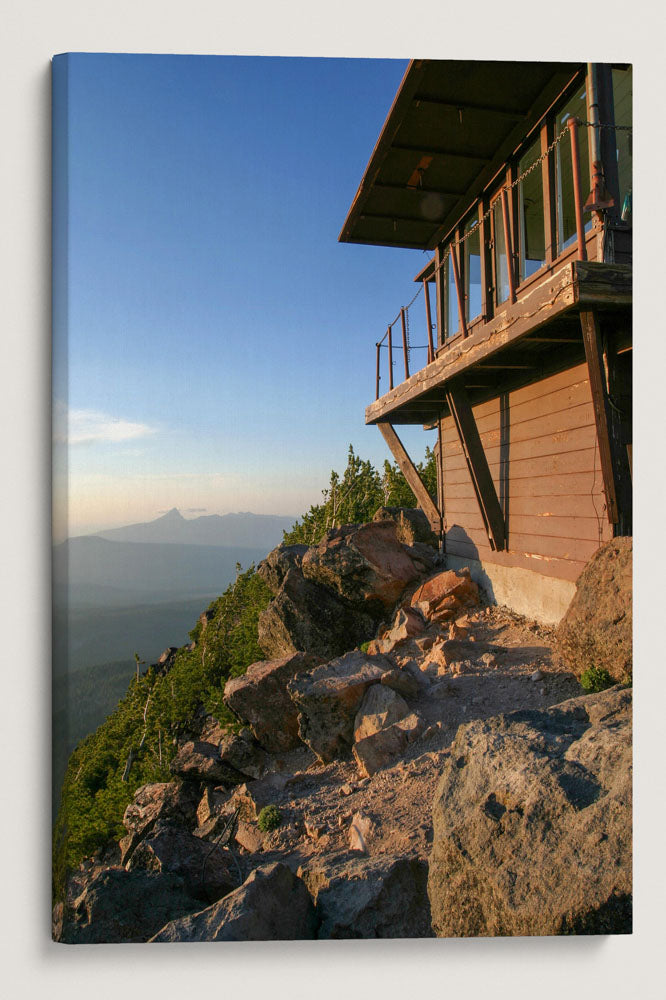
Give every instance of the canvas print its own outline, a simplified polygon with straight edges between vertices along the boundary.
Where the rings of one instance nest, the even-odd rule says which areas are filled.
[[[618,63],[329,59],[73,53],[53,59],[53,412],[54,416],[53,937],[66,944],[625,934],[632,930],[632,68]]]

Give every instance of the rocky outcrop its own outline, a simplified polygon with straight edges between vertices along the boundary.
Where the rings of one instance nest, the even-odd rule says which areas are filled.
[[[331,865],[322,859],[301,868],[298,873],[307,885],[316,903],[317,914],[321,923],[318,935],[319,939],[390,938],[411,938],[432,937],[427,889],[427,864],[415,858],[383,856],[375,858],[342,861]]]
[[[263,749],[254,740],[249,729],[243,729],[240,733],[228,732],[224,734],[218,746],[218,752],[222,762],[232,768],[242,776],[255,779],[261,777],[266,768],[267,756]]]
[[[436,793],[433,811],[434,842],[429,864],[429,890],[434,930],[438,936],[541,935],[568,933],[629,933],[631,929],[631,691],[615,688],[602,693],[576,698],[546,710],[522,710],[460,727]]]
[[[409,550],[398,540],[397,525],[392,521],[380,521],[362,525],[347,525],[329,532],[319,544],[310,548],[301,561],[304,577],[323,585],[354,606],[361,607],[377,621],[393,607],[408,585],[432,568],[436,558],[435,553],[425,545],[419,551]]]
[[[439,546],[438,536],[434,533],[424,512],[419,508],[389,507],[385,506],[378,509],[373,517],[373,522],[393,521],[397,527],[397,540],[409,547],[424,544],[438,550]]]
[[[287,657],[299,651],[307,652],[326,660],[342,654],[350,648],[372,638],[376,629],[376,623],[365,608],[359,610],[339,597],[326,587],[304,577],[299,569],[292,568],[287,573],[275,597],[259,617],[258,628],[259,644],[267,656],[273,659]]]
[[[409,714],[409,707],[402,697],[391,688],[381,684],[373,684],[366,692],[361,702],[354,721],[354,741],[357,742],[391,725]]]
[[[288,691],[299,712],[299,736],[324,762],[349,754],[354,738],[354,722],[357,711],[368,687],[380,681],[383,674],[394,665],[380,656],[370,657],[357,650],[336,659],[309,672],[296,675],[288,684]]]
[[[234,871],[230,854],[197,838],[181,827],[165,821],[159,821],[151,832],[135,849],[126,867],[130,871],[141,870],[155,873],[176,875],[182,877],[187,894],[208,904],[214,902],[237,888],[239,879]]]
[[[235,768],[222,760],[218,747],[212,744],[201,741],[189,741],[182,746],[171,763],[170,768],[173,774],[190,781],[203,782],[215,785],[227,785],[232,786],[241,783],[251,776],[240,772]]]
[[[599,548],[577,580],[576,593],[556,632],[559,651],[568,666],[579,678],[590,667],[605,669],[616,682],[625,682],[632,677],[632,538],[618,536]]]
[[[241,887],[214,905],[178,920],[173,920],[152,937],[152,942],[301,940],[315,938],[317,922],[313,903],[304,883],[285,864],[275,863],[256,868]]]
[[[227,681],[224,692],[224,703],[241,719],[249,724],[256,739],[266,750],[277,753],[287,751],[299,745],[298,724],[298,713],[287,691],[287,682],[300,672],[312,669],[321,662],[319,658],[305,653],[296,653],[277,660],[262,661],[251,665],[243,676]]]
[[[365,777],[370,777],[393,761],[404,752],[408,745],[416,740],[422,733],[425,727],[422,718],[416,713],[410,713],[393,724],[378,730],[354,743],[353,754],[359,769],[360,774]]]
[[[282,544],[270,552],[268,556],[257,566],[257,571],[273,594],[277,594],[285,579],[290,569],[300,570],[303,556],[308,550],[308,546],[304,544],[287,545]]]
[[[176,875],[165,875],[142,871],[129,872],[122,869],[109,869],[98,874],[85,888],[74,904],[73,911],[63,922],[61,941],[66,943],[81,944],[131,942],[145,942],[168,922],[189,913],[198,904],[187,892],[183,878]]]
[[[129,834],[120,841],[121,862],[124,866],[136,847],[153,828],[158,820],[170,820],[178,823],[189,829],[196,824],[196,812],[199,799],[197,792],[189,783],[177,782],[162,782],[143,785],[135,792],[133,800],[126,808],[122,821]]]
[[[465,567],[459,570],[446,570],[435,574],[418,586],[411,598],[411,606],[420,610],[425,617],[434,622],[443,622],[452,620],[460,616],[465,608],[479,604],[479,592],[477,584],[472,580],[469,569]]]

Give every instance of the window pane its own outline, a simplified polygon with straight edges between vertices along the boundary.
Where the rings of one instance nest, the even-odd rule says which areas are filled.
[[[509,289],[506,244],[504,232],[502,204],[503,199],[499,198],[493,207],[494,227],[495,271],[495,298],[497,305],[503,302],[509,297]]]
[[[465,280],[466,318],[468,322],[479,316],[482,310],[481,265],[480,229],[477,217],[469,220],[465,227],[465,233],[472,233],[466,240],[464,244],[465,250]]]
[[[576,241],[575,207],[570,138],[566,134],[557,146],[555,159],[557,200],[557,232],[558,254]],[[579,162],[583,203],[587,198],[590,187],[589,151],[587,127],[578,127]],[[556,119],[557,132],[561,131],[569,117],[574,116],[586,121],[586,88],[582,88],[559,113]],[[589,219],[583,223],[586,232],[591,228],[593,220]]]
[[[545,265],[544,201],[541,169],[538,165],[518,186],[520,227],[520,280],[523,280]],[[540,158],[540,143],[538,139],[523,156],[518,164],[519,176],[524,173]]]
[[[620,197],[619,209],[625,221],[631,222],[632,164],[632,133],[624,131],[616,131],[616,142]],[[625,70],[612,70],[615,125],[632,125],[632,68]]]
[[[447,338],[454,336],[458,331],[458,308],[457,295],[453,270],[452,251],[451,249],[447,260],[446,279],[446,334]]]

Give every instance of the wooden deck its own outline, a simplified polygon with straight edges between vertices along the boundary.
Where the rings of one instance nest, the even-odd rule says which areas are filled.
[[[528,379],[531,371],[535,377],[553,357],[564,357],[570,347],[583,351],[583,340],[579,314],[588,310],[629,312],[632,299],[632,275],[630,265],[568,260],[526,288],[514,304],[509,304],[489,322],[477,324],[466,338],[459,337],[439,349],[436,359],[368,406],[365,413],[366,425],[388,420],[394,424],[425,424],[436,419],[448,408],[446,385],[451,379],[460,377],[472,387],[481,388],[486,383],[491,393],[503,378],[523,373]]]

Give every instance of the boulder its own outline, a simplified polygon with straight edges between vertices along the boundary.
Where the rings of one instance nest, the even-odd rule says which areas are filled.
[[[286,689],[287,682],[299,672],[312,669],[321,662],[319,658],[305,653],[295,653],[280,659],[259,662],[251,665],[244,676],[227,681],[224,692],[224,701],[234,714],[248,723],[258,742],[270,752],[280,753],[294,748],[300,744],[298,733],[298,713]]]
[[[168,922],[192,912],[199,904],[186,891],[184,881],[180,876],[159,874],[143,871],[128,872],[123,869],[109,869],[98,874],[87,886],[75,902],[72,914],[65,921],[62,932],[62,940],[66,943],[77,944],[145,942]]]
[[[361,525],[348,525],[329,531],[319,545],[310,548],[302,560],[303,575],[335,592],[339,597],[364,610],[377,621],[381,620],[387,610],[393,607],[407,586],[430,569],[434,561],[434,554],[426,556],[408,551],[398,539],[397,525],[392,521],[379,521]]]
[[[380,683],[371,685],[366,692],[361,702],[354,721],[354,741],[356,742],[381,730],[409,714],[410,710],[404,699],[391,688]]]
[[[328,762],[349,753],[354,737],[354,720],[361,701],[368,687],[381,680],[382,675],[393,666],[381,656],[368,657],[357,649],[309,672],[297,674],[288,684],[288,692],[299,712],[299,736],[323,761]]]
[[[382,676],[380,683],[390,688],[405,698],[414,698],[418,697],[420,687],[418,683],[408,671],[395,668],[390,670]]]
[[[190,781],[203,782],[215,785],[222,784],[232,786],[243,782],[249,776],[241,773],[222,760],[217,746],[201,741],[189,741],[180,748],[176,756],[172,761],[170,767],[172,773]]]
[[[435,795],[433,810],[434,841],[430,858],[428,887],[434,930],[438,936],[537,935],[585,933],[631,933],[632,850],[631,773],[632,768],[631,691],[614,688],[599,694],[572,699],[546,710],[523,710],[460,726]]]
[[[439,538],[433,531],[426,515],[420,508],[389,507],[385,506],[379,508],[373,516],[373,522],[392,521],[397,525],[397,538],[403,544],[410,547],[418,543],[427,545],[435,550],[439,549]]]
[[[317,922],[312,901],[305,885],[288,867],[278,862],[256,868],[241,887],[212,906],[179,920],[171,921],[150,939],[154,942],[289,940],[315,939]]]
[[[169,819],[191,829],[195,825],[198,800],[197,792],[190,784],[181,782],[163,782],[144,785],[135,792],[133,800],[126,808],[122,821],[129,834],[120,841],[121,864],[125,864],[136,847],[159,819]]]
[[[231,855],[219,847],[213,846],[197,838],[183,828],[164,821],[159,821],[152,832],[137,846],[126,866],[129,871],[139,870],[181,876],[186,890],[190,896],[208,903],[214,902],[237,888],[239,882]]]
[[[406,747],[420,736],[425,727],[423,719],[416,713],[411,713],[392,725],[362,739],[355,743],[353,747],[353,754],[362,776],[370,777],[383,767],[387,766],[405,751]]]
[[[283,794],[292,776],[276,773],[271,773],[264,778],[241,785],[233,793],[230,804],[231,809],[240,808],[240,818],[248,823],[256,822],[262,809],[266,806],[276,804]]]
[[[457,618],[463,609],[479,603],[479,593],[477,584],[472,580],[469,569],[465,567],[459,570],[445,570],[431,576],[414,591],[411,598],[411,606],[417,608],[429,619],[435,621],[444,621]]]
[[[318,935],[320,939],[409,938],[432,937],[429,904],[427,893],[427,862],[418,859],[385,855],[374,858],[358,858],[330,863],[324,858],[319,858],[298,870],[316,903],[316,910],[321,923]]]
[[[257,571],[273,594],[277,594],[285,579],[290,569],[300,570],[303,556],[308,551],[308,546],[304,544],[285,545],[281,544],[269,553],[267,557],[257,565]]]
[[[258,628],[259,645],[268,657],[276,659],[292,655],[298,651],[307,652],[328,660],[369,639],[375,632],[376,624],[365,608],[356,608],[319,583],[304,577],[300,570],[293,568],[288,571],[275,597],[259,617]]]
[[[249,778],[260,778],[266,769],[267,756],[263,749],[256,743],[249,729],[244,729],[239,733],[229,732],[224,735],[218,747],[219,756],[223,763],[231,767],[240,774]]]
[[[576,592],[569,607],[556,632],[558,650],[568,666],[578,678],[590,667],[604,668],[616,682],[624,682],[632,678],[632,537],[619,537],[613,539],[598,549],[577,580]]]
[[[222,786],[215,788],[210,785],[206,785],[204,789],[203,794],[197,808],[196,817],[198,826],[200,827],[207,823],[211,818],[220,814],[222,808],[230,798],[230,792]]]
[[[178,653],[178,647],[168,647],[162,652],[156,664],[150,664],[157,674],[163,675],[168,673],[174,665],[177,653]]]

